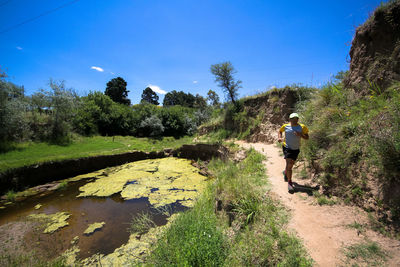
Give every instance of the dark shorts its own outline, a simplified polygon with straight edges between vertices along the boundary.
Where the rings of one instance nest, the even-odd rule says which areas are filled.
[[[298,154],[299,156],[300,151],[299,149],[295,150],[292,150],[283,146],[283,151],[284,157],[285,159],[289,158],[295,160],[297,160]]]

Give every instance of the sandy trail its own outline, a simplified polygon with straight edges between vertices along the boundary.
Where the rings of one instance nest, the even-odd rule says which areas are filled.
[[[272,191],[276,194],[282,203],[290,210],[291,218],[289,224],[289,229],[295,232],[303,241],[306,248],[316,264],[316,266],[347,266],[346,258],[343,253],[343,249],[349,245],[361,242],[366,238],[379,244],[390,256],[386,264],[389,266],[400,266],[400,242],[396,240],[390,239],[369,230],[361,235],[356,229],[346,226],[355,222],[363,224],[368,223],[367,214],[359,208],[355,207],[341,205],[325,206],[316,205],[313,197],[303,193],[288,194],[287,182],[284,182],[282,172],[285,167],[285,162],[282,156],[280,156],[280,149],[271,144],[255,143],[249,143],[238,141],[237,143],[246,148],[254,147],[259,152],[267,156],[267,160],[265,163]],[[293,181],[304,185],[304,181],[298,180],[294,175]]]

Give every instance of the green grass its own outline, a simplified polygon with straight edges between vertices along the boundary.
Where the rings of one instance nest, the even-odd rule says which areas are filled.
[[[299,239],[286,231],[287,215],[283,208],[266,194],[266,186],[267,180],[263,163],[264,157],[253,150],[249,150],[245,160],[238,164],[229,161],[213,160],[209,165],[209,169],[215,178],[192,209],[181,214],[172,224],[157,243],[147,263],[151,266],[287,266],[312,266],[312,261],[308,256]],[[222,209],[216,208],[216,201],[222,203]]]
[[[369,240],[351,245],[345,248],[345,254],[347,258],[352,260],[356,262],[356,264],[361,262],[370,266],[379,266],[383,264],[387,259],[387,255],[380,247],[376,242],[368,241]]]
[[[210,187],[197,202],[193,209],[183,213],[175,220],[167,231],[158,241],[148,261],[149,266],[221,266],[226,255],[226,248],[222,231],[217,226],[217,219],[214,212],[214,199],[212,190]]]
[[[9,190],[6,194],[6,200],[8,201],[12,201],[10,202],[14,201],[17,195],[17,193],[12,190]]]
[[[166,137],[162,139],[137,138],[128,136],[124,137],[120,136],[110,137],[96,136],[94,137],[76,137],[70,145],[62,146],[45,143],[36,143],[30,142],[17,144],[14,150],[0,154],[0,172],[15,168],[51,161],[55,161],[102,155],[109,155],[127,152],[134,150],[144,151],[148,152],[153,151],[159,151],[165,148],[177,148],[184,144],[192,143],[193,137],[185,137],[178,139],[171,137]]]
[[[150,214],[148,213],[143,212],[143,213],[133,217],[129,227],[128,230],[128,232],[132,234],[133,233],[143,234],[147,232],[150,228],[155,227],[156,225],[152,219]]]
[[[365,231],[366,226],[363,224],[357,223],[359,222],[354,221],[354,223],[350,224],[347,225],[347,227],[356,229],[359,233],[364,233]]]
[[[60,183],[59,184],[57,188],[57,190],[65,190],[67,188],[68,184],[68,182],[66,181],[64,181]]]
[[[316,200],[319,205],[335,205],[336,203],[336,201],[326,196],[321,194],[317,191],[314,191],[313,194]]]
[[[24,266],[47,267],[63,267],[67,266],[65,263],[65,259],[61,257],[50,261],[45,261],[47,260],[41,259],[38,255],[37,256],[35,251],[31,251],[33,252],[25,253],[1,253],[0,256],[0,265],[2,266],[15,267]]]

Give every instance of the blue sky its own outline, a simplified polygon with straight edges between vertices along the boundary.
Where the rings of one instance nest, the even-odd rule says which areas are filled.
[[[213,89],[223,98],[222,90],[218,88],[210,71],[210,65],[230,60],[238,72],[235,77],[243,81],[243,87],[239,91],[240,96],[252,95],[266,90],[272,86],[278,87],[295,83],[318,86],[330,80],[331,75],[348,68],[350,46],[356,27],[363,23],[381,1],[285,1],[205,0],[199,1],[179,0],[120,0],[108,1],[82,0],[71,3],[63,8],[18,27],[12,27],[46,12],[72,2],[67,0],[0,0],[0,66],[9,76],[8,80],[19,85],[24,85],[27,94],[31,94],[41,88],[47,88],[49,79],[65,80],[67,86],[75,89],[79,94],[84,95],[91,91],[104,91],[106,84],[110,79],[120,76],[128,82],[129,97],[133,103],[139,103],[142,91],[150,84],[155,89],[160,88],[159,95],[162,100],[164,92],[179,90],[205,96],[209,89]]]

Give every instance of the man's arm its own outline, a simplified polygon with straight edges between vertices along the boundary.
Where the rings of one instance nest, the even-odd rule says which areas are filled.
[[[278,141],[280,144],[283,140],[282,132],[279,130],[278,133]]]
[[[306,140],[310,139],[309,138],[309,133],[308,135],[309,131],[308,129],[305,125],[301,125],[302,127],[302,131],[300,137]]]

